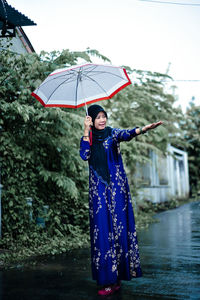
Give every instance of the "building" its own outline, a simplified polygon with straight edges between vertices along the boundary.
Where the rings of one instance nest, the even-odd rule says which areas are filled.
[[[0,50],[2,51],[6,49],[7,51],[7,47],[10,43],[13,44],[9,46],[9,50],[20,54],[26,53],[30,53],[35,52],[33,47],[27,36],[22,28],[22,26],[28,26],[37,25],[27,17],[8,4],[6,0],[1,0],[0,3]]]
[[[150,201],[154,203],[169,201],[173,198],[180,199],[185,199],[189,197],[189,181],[188,160],[187,153],[168,144],[168,156],[162,156],[157,154],[153,151],[150,152],[150,160],[151,162],[144,165],[138,164],[136,174],[136,184],[140,186],[139,191],[139,198],[141,199]]]

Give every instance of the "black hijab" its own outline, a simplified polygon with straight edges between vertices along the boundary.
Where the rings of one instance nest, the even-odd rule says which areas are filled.
[[[92,126],[92,138],[91,153],[89,161],[89,164],[96,173],[96,174],[105,184],[109,185],[110,181],[110,174],[109,170],[108,165],[106,150],[103,144],[106,139],[110,136],[111,136],[112,129],[111,127],[107,127],[103,130],[99,130]],[[107,119],[107,114],[101,106],[97,105],[91,105],[88,110],[88,114],[92,117],[93,125],[94,125],[95,120],[99,112],[103,111]]]

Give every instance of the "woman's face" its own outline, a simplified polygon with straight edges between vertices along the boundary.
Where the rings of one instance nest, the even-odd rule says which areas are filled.
[[[99,112],[95,120],[94,125],[96,129],[101,130],[105,128],[106,126],[107,119],[104,113],[105,112]]]

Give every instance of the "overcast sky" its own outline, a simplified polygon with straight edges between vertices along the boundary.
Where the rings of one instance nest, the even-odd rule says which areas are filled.
[[[38,0],[31,1],[22,0],[7,0],[8,4],[27,16],[38,25],[23,28],[37,53],[43,50],[49,51],[67,49],[76,51],[79,50],[84,50],[88,47],[97,50],[102,54],[108,57],[114,65],[127,65],[132,68],[155,71],[165,73],[170,63],[169,74],[175,81],[175,83],[178,87],[176,91],[179,97],[179,102],[182,106],[184,111],[187,104],[193,96],[196,98],[196,104],[200,104],[200,0],[195,1],[187,0],[169,0],[157,1],[157,3],[138,0]],[[176,81],[178,80],[188,80],[186,81]]]

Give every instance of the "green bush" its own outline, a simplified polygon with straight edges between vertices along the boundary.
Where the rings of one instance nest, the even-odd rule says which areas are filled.
[[[78,54],[66,50],[61,53],[55,52],[49,54],[45,53],[38,54],[17,55],[7,51],[0,52],[0,81],[1,85],[0,94],[1,105],[0,110],[0,153],[2,189],[2,236],[1,247],[8,248],[17,241],[25,241],[27,245],[37,236],[39,242],[41,234],[38,230],[36,220],[41,214],[45,205],[49,206],[45,222],[46,227],[43,229],[42,236],[52,237],[73,236],[73,232],[80,236],[88,230],[88,204],[87,197],[88,185],[87,170],[84,163],[79,156],[79,146],[85,109],[79,111],[59,108],[45,108],[31,96],[31,92],[37,87],[44,78],[56,68],[77,63]],[[27,198],[33,198],[32,208],[27,203]],[[85,58],[89,59],[89,55],[85,52]],[[84,57],[84,52],[78,55]]]

